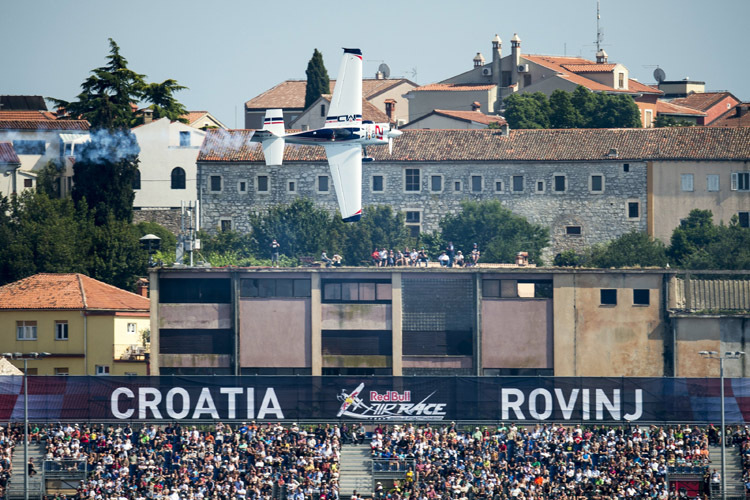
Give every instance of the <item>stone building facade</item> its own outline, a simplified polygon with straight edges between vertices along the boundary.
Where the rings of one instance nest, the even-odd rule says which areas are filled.
[[[548,258],[559,252],[605,242],[633,230],[651,232],[659,229],[659,216],[648,213],[655,197],[652,180],[662,165],[687,165],[700,161],[714,164],[721,169],[745,169],[750,155],[750,131],[666,129],[517,130],[504,134],[494,130],[408,130],[396,141],[391,156],[386,148],[368,148],[375,161],[363,164],[363,205],[388,205],[406,214],[406,223],[414,233],[435,231],[442,216],[459,211],[463,200],[497,200],[518,215],[549,228],[551,244],[544,256]],[[278,204],[286,204],[303,195],[334,213],[337,203],[323,148],[287,146],[283,166],[265,166],[261,148],[246,140],[251,131],[232,131],[231,142],[225,142],[226,135],[209,134],[198,158],[198,196],[201,206],[202,229],[250,231],[246,214]]]

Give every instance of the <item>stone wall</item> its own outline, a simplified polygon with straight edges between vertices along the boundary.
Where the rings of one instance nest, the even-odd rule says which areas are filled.
[[[181,209],[153,209],[151,210],[133,210],[133,223],[136,224],[140,222],[154,222],[164,227],[174,234],[178,236],[181,226]]]
[[[545,253],[546,260],[565,249],[578,249],[615,238],[632,230],[647,231],[647,162],[628,162],[608,160],[583,162],[481,162],[444,163],[428,162],[389,163],[383,162],[365,163],[363,167],[363,206],[383,204],[391,205],[395,210],[418,212],[422,233],[438,230],[440,219],[447,214],[459,212],[462,200],[498,200],[513,212],[550,229],[551,246]],[[199,197],[202,208],[202,227],[210,232],[221,228],[221,221],[231,221],[231,228],[245,233],[250,230],[246,215],[251,211],[262,210],[279,203],[289,203],[299,196],[309,196],[319,205],[333,212],[338,206],[333,185],[329,178],[329,191],[322,193],[318,191],[318,176],[329,176],[327,163],[293,163],[270,167],[260,163],[199,163]],[[405,169],[418,169],[420,174],[420,191],[405,192]],[[603,176],[602,192],[592,192],[591,175]],[[257,192],[258,175],[268,176],[268,193]],[[210,192],[210,176],[221,176],[221,191]],[[372,192],[374,175],[383,175],[383,192]],[[523,190],[518,192],[512,190],[514,176],[523,176]],[[565,176],[565,189],[561,192],[555,191],[555,176]],[[628,202],[638,203],[638,217],[629,217]],[[481,177],[481,190],[473,191],[472,175]],[[432,176],[440,177],[441,190],[433,191]],[[294,191],[290,190],[289,182],[294,182]]]

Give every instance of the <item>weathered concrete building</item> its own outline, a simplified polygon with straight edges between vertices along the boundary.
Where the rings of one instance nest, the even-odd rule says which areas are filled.
[[[289,269],[158,269],[151,272],[151,347],[152,373],[170,374],[357,375],[539,375],[607,377],[716,376],[716,366],[700,360],[699,350],[741,350],[750,335],[750,273],[718,273],[697,281],[669,270],[595,270],[539,268],[479,268],[463,269],[409,268],[335,269],[305,268]],[[749,365],[747,359],[726,366],[728,376],[745,376]]]
[[[694,208],[712,209],[717,220],[727,220],[735,214],[742,218],[750,209],[750,183],[745,182],[750,173],[750,129],[675,128],[667,129],[616,129],[516,130],[504,133],[496,130],[405,130],[389,156],[387,148],[367,148],[376,161],[363,164],[363,206],[385,204],[406,213],[406,222],[414,233],[437,230],[441,217],[459,211],[462,200],[497,200],[514,212],[550,229],[551,243],[547,257],[567,249],[577,249],[606,241],[636,229],[667,240],[673,228]],[[266,167],[260,145],[249,142],[251,131],[209,132],[198,157],[198,195],[202,209],[200,226],[208,230],[250,230],[246,214],[305,196],[333,212],[337,204],[323,148],[314,146],[287,146],[283,166]],[[688,175],[693,176],[692,191],[687,190]]]

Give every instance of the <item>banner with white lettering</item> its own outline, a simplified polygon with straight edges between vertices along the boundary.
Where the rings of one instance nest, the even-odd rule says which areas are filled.
[[[536,377],[395,377],[225,376],[203,377],[177,376],[151,377],[123,377],[29,376],[28,418],[33,421],[151,420],[156,421],[189,420],[268,420],[450,421],[579,422],[585,423],[672,422],[710,423],[720,420],[720,388],[718,379]],[[726,421],[733,424],[750,423],[750,379],[725,379]],[[18,421],[24,418],[23,376],[0,376],[0,421]]]

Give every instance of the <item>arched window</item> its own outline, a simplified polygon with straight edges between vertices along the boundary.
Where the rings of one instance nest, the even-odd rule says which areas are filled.
[[[171,189],[186,189],[186,174],[184,170],[180,167],[175,167],[171,173]]]
[[[141,174],[140,170],[136,170],[132,182],[132,189],[137,190],[141,189]]]

